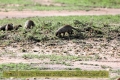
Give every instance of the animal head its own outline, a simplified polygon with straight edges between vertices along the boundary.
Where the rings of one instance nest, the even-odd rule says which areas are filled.
[[[35,26],[35,24],[33,20],[28,20],[27,23],[28,24],[32,26]]]
[[[9,28],[13,27],[13,24],[11,23],[7,24],[6,26]]]
[[[14,24],[10,23],[5,26],[5,30],[12,30],[13,29],[13,25]]]
[[[35,26],[35,24],[32,20],[32,26]]]
[[[14,26],[13,25],[12,23],[10,23],[6,25],[10,26]]]
[[[34,27],[32,26],[35,26],[35,23],[31,20],[27,20],[25,23],[24,28],[28,29],[27,28],[29,29]]]
[[[18,25],[18,27],[22,27],[22,25]]]

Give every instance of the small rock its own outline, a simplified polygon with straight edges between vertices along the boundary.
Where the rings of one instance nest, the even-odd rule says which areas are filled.
[[[35,52],[39,52],[37,50],[33,50]]]
[[[27,50],[23,49],[22,48],[22,52],[27,52]]]

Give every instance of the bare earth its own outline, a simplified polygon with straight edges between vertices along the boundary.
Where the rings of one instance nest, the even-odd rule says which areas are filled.
[[[37,43],[41,46],[37,46],[37,44],[32,44],[32,48],[31,46],[24,46],[20,47],[18,44],[17,47],[8,46],[6,47],[0,47],[0,52],[3,53],[7,53],[6,50],[8,50],[8,52],[11,52],[17,56],[17,57],[12,56],[14,55],[8,54],[4,54],[4,56],[1,56],[0,59],[0,64],[7,63],[32,63],[30,62],[37,64],[35,63],[39,64],[40,68],[42,66],[48,67],[52,69],[52,68],[58,70],[56,69],[73,68],[79,68],[83,70],[110,70],[108,69],[116,70],[120,69],[120,57],[117,56],[120,55],[120,44],[117,43],[120,43],[115,40],[114,40],[109,43],[106,42],[106,40],[100,41],[102,42],[97,42],[93,40],[90,39],[90,40],[83,41],[87,44],[89,44],[93,46],[93,48],[91,49],[87,48],[83,49],[81,44],[76,44],[70,41],[63,41],[63,43],[67,43],[61,46],[56,45],[54,46],[49,46],[45,47],[46,44],[42,45],[41,43]],[[115,9],[99,8],[95,8],[95,9],[88,11],[14,11],[4,12],[0,12],[0,19],[7,18],[22,18],[38,16],[42,17],[47,16],[71,16],[76,15],[74,16],[89,15],[115,15],[120,14],[120,9]],[[73,66],[68,66],[60,64],[61,65],[55,64],[47,64],[49,65],[42,63],[45,62],[51,62],[48,60],[44,60],[44,61],[36,59],[23,59],[21,55],[28,54],[28,53],[37,54],[43,53],[44,54],[48,54],[65,55],[70,55],[77,56],[86,55],[94,56],[94,53],[99,54],[102,59],[98,61],[93,60],[87,61],[73,61],[71,62],[67,61]],[[42,4],[49,5],[52,3],[51,0],[35,0],[36,2],[45,1],[40,3]],[[63,78],[53,78],[45,79],[47,78],[42,78],[37,80],[67,80]],[[66,79],[69,80],[91,80],[88,78],[89,79],[85,78],[81,79],[73,78],[72,79],[68,78]],[[28,51],[24,53],[20,51],[24,47]],[[114,77],[119,75],[118,74],[110,74],[110,77]],[[102,65],[107,66],[109,66],[109,68],[104,68],[106,69],[101,68]],[[107,79],[90,79],[93,80],[109,80]],[[106,44],[108,45],[104,48],[99,45],[103,45]],[[81,63],[86,64],[88,65],[81,65]],[[68,51],[68,53],[63,53],[66,51]],[[115,47],[116,49],[114,50],[113,48]],[[61,4],[57,4],[55,5],[59,5]],[[99,65],[97,66],[93,66],[95,65]],[[29,80],[33,80],[32,78]],[[15,45],[17,44],[12,44]],[[38,52],[33,52],[36,51]],[[103,58],[106,57],[105,59]],[[90,65],[91,64],[92,64],[94,65]],[[14,80],[16,79],[11,79]],[[70,50],[71,49],[73,50]]]
[[[110,43],[109,44],[105,41],[104,44],[108,44],[108,45],[106,49],[102,48],[101,47],[101,51],[98,51],[100,47],[101,43],[99,42],[97,43],[91,40],[91,42],[90,44],[93,45],[94,48],[90,50],[87,50],[87,49],[83,51],[83,49],[81,49],[81,46],[68,41],[66,42],[69,44],[63,46],[61,49],[60,46],[49,47],[39,46],[40,47],[33,45],[35,46],[31,49],[28,46],[26,49],[27,51],[29,49],[30,51],[26,52],[28,53],[21,53],[19,50],[23,48],[21,47],[14,48],[10,46],[6,47],[1,47],[0,50],[3,54],[6,50],[13,52],[16,56],[19,56],[17,58],[11,57],[7,55],[0,57],[0,64],[5,63],[32,63],[30,62],[40,64],[39,66],[43,66],[43,65],[50,68],[54,69],[58,69],[71,68],[79,68],[83,70],[105,70],[101,68],[102,65],[107,66],[109,66],[112,70],[116,70],[120,69],[120,58],[116,56],[119,54],[120,54],[120,46],[116,45],[115,44],[119,43],[115,41],[114,41]],[[1,19],[6,18],[24,18],[28,17],[41,16],[41,17],[46,16],[69,16],[74,15],[78,16],[85,15],[115,15],[120,14],[120,9],[93,9],[95,10],[87,11],[19,11],[21,12],[17,11],[1,12],[0,13],[0,17]],[[43,61],[36,59],[24,59],[20,57],[23,55],[29,53],[37,54],[42,53],[43,50],[45,54],[54,54],[58,55],[61,51],[61,53],[60,55],[68,55],[63,53],[62,54],[63,49],[65,51],[70,51],[69,52],[68,54],[78,56],[76,55],[81,56],[77,54],[73,54],[76,52],[74,51],[78,51],[78,53],[85,53],[82,55],[90,55],[92,56],[94,52],[98,53],[102,53],[99,55],[103,58],[99,61],[75,61],[71,62],[71,64],[72,66],[59,65],[55,64],[47,65],[43,64]],[[51,78],[48,80],[64,80],[64,78]],[[82,79],[70,79],[70,78],[66,80],[91,80],[86,78]],[[117,76],[117,74],[110,74],[110,78],[111,77]],[[109,80],[107,79],[91,79],[94,80]],[[113,47],[118,47],[117,50],[113,50]],[[81,63],[87,64],[89,65],[80,65]],[[92,66],[89,64],[97,65],[99,66]],[[35,50],[39,51],[36,53],[33,51]],[[90,42],[89,40],[88,40],[84,42]],[[58,54],[52,52],[54,51],[58,53]],[[106,60],[105,58],[104,60],[104,56],[108,59]],[[44,62],[50,62],[45,60]],[[68,50],[71,49],[73,50],[71,51]],[[53,49],[57,49],[56,51]],[[43,80],[45,79],[41,79],[39,80]],[[112,54],[113,56],[113,57],[111,56]],[[32,78],[31,80],[33,80]],[[46,78],[45,80],[47,80]]]
[[[23,18],[28,17],[41,16],[41,17],[48,16],[73,16],[74,15],[78,16],[85,15],[115,15],[120,14],[120,9],[113,9],[101,8],[97,8],[89,11],[14,11],[4,12],[0,12],[0,19],[5,18],[14,18],[12,17],[17,18]]]

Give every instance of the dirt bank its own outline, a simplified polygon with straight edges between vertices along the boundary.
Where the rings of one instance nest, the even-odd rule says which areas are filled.
[[[7,18],[13,18],[11,17],[20,18],[24,18],[28,17],[41,16],[41,17],[46,16],[68,16],[79,15],[77,16],[86,15],[115,15],[120,14],[120,9],[114,9],[100,8],[101,9],[97,8],[96,9],[88,11],[14,11],[4,12],[0,12],[0,19]]]

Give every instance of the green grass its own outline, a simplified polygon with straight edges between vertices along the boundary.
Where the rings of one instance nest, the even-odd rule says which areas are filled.
[[[0,3],[3,4],[30,4],[32,0],[0,0]]]
[[[85,7],[89,7],[93,8],[100,7],[105,8],[103,7],[110,8],[120,8],[120,1],[118,0],[54,0],[54,1],[59,3],[66,4],[72,7],[74,6],[78,6],[84,8]]]
[[[45,70],[49,70],[51,69],[43,66],[40,66],[42,67],[38,66],[40,64],[38,63],[39,64],[35,63],[28,64],[26,63],[5,63],[7,64],[3,63],[5,64],[0,64],[0,79],[4,79],[2,74],[4,70],[5,71],[34,71]],[[79,68],[71,68],[71,70],[82,70]],[[68,70],[68,68],[65,68],[65,70]],[[37,64],[37,68],[36,66]]]
[[[79,56],[67,55],[68,56],[61,55],[57,55],[53,54],[51,55],[39,54],[41,55],[37,54],[25,54],[21,56],[23,57],[21,58],[28,59],[33,59],[46,60],[46,59],[50,61],[49,64],[60,64],[68,66],[72,66],[70,62],[66,62],[69,61],[77,61],[86,59],[85,61],[89,61],[87,59],[91,59],[93,58],[89,56],[81,56],[83,55]],[[47,62],[46,64],[48,64]]]
[[[99,8],[97,7],[102,8],[120,8],[120,1],[118,0],[53,0],[53,4],[52,2],[51,5],[47,6],[49,5],[45,5],[33,2],[32,0],[0,0],[1,9],[4,9],[4,11],[9,11],[9,9],[17,10],[21,11],[22,10],[89,10],[93,8]],[[57,3],[61,5],[61,6],[54,5]]]
[[[7,70],[5,71],[12,70],[31,70],[32,68],[29,64],[17,63],[19,64],[12,63],[8,63],[10,64],[1,64],[0,67],[0,71],[4,71]]]
[[[17,18],[7,19],[9,18],[1,19],[0,22],[1,26],[2,25],[6,23],[8,23],[19,24],[24,25],[25,21],[29,19],[30,19],[34,20],[37,27],[44,26],[47,28],[48,26],[50,28],[52,26],[58,27],[64,24],[69,24],[74,25],[73,22],[74,20],[78,20],[83,23],[87,22],[92,23],[97,26],[100,27],[101,26],[102,28],[103,24],[101,23],[110,24],[118,24],[120,21],[120,15],[114,15],[116,16],[110,15],[102,15],[100,16],[62,16],[48,17],[36,17],[22,18]]]
[[[71,78],[70,77],[85,78],[108,78],[109,76],[109,72],[105,71],[79,71],[76,70],[72,71],[12,71],[6,72],[8,71],[4,72],[4,76],[8,78],[12,76],[13,77],[21,78],[26,77],[35,77],[33,76],[38,77],[51,77],[56,78],[54,77],[63,78],[69,78],[67,77]],[[11,74],[15,74],[13,75],[7,75],[11,73]]]
[[[25,43],[30,40],[32,41],[36,41],[37,40],[42,42],[46,41],[50,41],[49,40],[54,42],[55,41],[61,41],[61,39],[60,39],[55,36],[55,32],[57,29],[65,24],[69,24],[75,27],[75,26],[79,29],[84,29],[82,28],[90,27],[94,28],[98,30],[98,29],[102,30],[105,34],[102,35],[106,38],[108,37],[106,36],[112,37],[111,35],[115,34],[114,33],[110,35],[108,30],[110,30],[110,32],[116,32],[116,29],[120,34],[120,24],[119,26],[120,20],[120,15],[114,15],[116,16],[108,15],[104,15],[100,16],[67,16],[63,17],[59,16],[55,17],[39,17],[21,18],[16,18],[8,19],[8,18],[0,20],[0,24],[3,25],[7,23],[20,24],[24,26],[25,21],[29,19],[30,19],[34,21],[36,25],[33,29],[25,31],[25,30],[21,28],[17,31],[10,31],[6,32],[4,31],[0,31],[0,45],[9,45],[15,42],[17,43],[21,43],[21,42]],[[42,59],[48,58],[52,61],[60,62],[62,59],[63,61],[62,65],[63,64],[70,66],[69,62],[68,64],[64,63],[65,60],[81,60],[81,58],[86,58],[84,57],[68,56],[48,55],[35,55],[27,54],[29,55],[24,55],[22,56],[23,58],[26,57],[29,59],[35,58]],[[4,64],[0,65],[0,71],[7,70],[17,70],[15,69],[22,70],[36,70],[39,68],[33,68],[35,67],[28,65],[30,64],[25,64],[19,63],[21,64],[16,64],[10,63],[12,64]],[[77,20],[83,23],[84,24],[89,24],[84,26],[80,24],[77,24],[77,27],[74,23],[74,20]],[[73,40],[76,40],[75,42],[77,43],[77,39],[82,39],[80,38],[79,37],[74,39],[74,36],[77,36],[75,35],[80,33],[78,31],[78,33],[74,31],[76,33],[73,36]],[[86,32],[82,34],[87,34]],[[113,24],[117,24],[118,25],[113,25]],[[118,73],[119,75],[119,70]],[[94,37],[96,37],[95,35]],[[28,33],[25,33],[26,32]],[[6,37],[3,37],[4,36]]]
[[[112,78],[109,79],[112,80],[116,80],[120,78],[120,76],[116,76]]]
[[[38,68],[34,67],[29,64],[19,63],[15,64],[17,63],[11,63],[7,64],[0,64],[0,78],[1,80],[2,76],[3,71],[15,70],[13,71],[18,70],[40,70]]]
[[[32,0],[0,0],[1,9],[9,10],[9,9],[22,10],[27,8],[28,10],[29,8],[33,3]]]
[[[0,20],[0,24],[3,25],[7,23],[20,24],[24,26],[25,21],[29,19],[33,20],[35,22],[36,26],[31,30],[25,30],[22,28],[21,28],[17,31],[10,31],[6,32],[4,31],[0,31],[0,44],[3,45],[9,45],[14,42],[22,42],[33,41],[38,42],[43,41],[41,42],[52,40],[59,40],[59,38],[55,36],[55,34],[56,30],[65,24],[69,24],[73,26],[74,27],[78,28],[79,30],[83,30],[88,27],[90,27],[94,30],[98,32],[99,31],[104,33],[102,34],[100,34],[95,32],[91,33],[92,35],[93,36],[88,36],[88,32],[78,32],[74,31],[75,34],[70,38],[77,39],[81,39],[81,36],[85,37],[83,38],[93,37],[97,37],[101,36],[110,39],[108,38],[112,38],[116,37],[113,33],[113,32],[118,33],[116,32],[120,32],[120,25],[119,27],[120,19],[120,15],[114,15],[116,16],[108,15],[103,15],[101,16],[69,16],[63,17],[59,16],[55,17],[36,17],[24,18],[20,18],[4,19]],[[81,22],[81,23],[76,24],[74,21],[77,20]],[[113,24],[117,24],[118,25],[113,25]],[[82,23],[83,25],[80,24]],[[4,43],[3,41],[4,39]]]
[[[67,61],[68,60],[69,61],[74,60],[78,58],[77,56],[69,56],[55,55],[41,55],[29,54],[25,54],[21,57],[27,59],[29,59],[37,58],[38,59],[50,59],[50,61]]]

